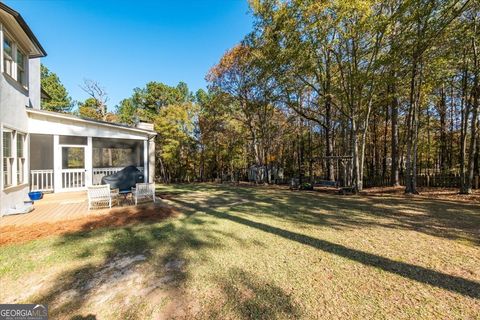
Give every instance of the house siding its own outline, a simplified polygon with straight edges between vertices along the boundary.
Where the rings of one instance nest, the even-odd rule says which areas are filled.
[[[41,109],[41,82],[40,75],[41,77],[40,64],[41,66],[40,58],[29,59],[29,107],[36,109]]]
[[[28,77],[29,89],[27,90],[16,81],[2,71],[0,74],[0,159],[3,160],[3,140],[2,138],[4,129],[10,129],[27,134],[25,148],[26,168],[26,172],[29,173],[29,159],[28,155],[29,145],[29,121],[25,106],[40,107],[40,58],[29,60],[29,66],[27,72]],[[10,208],[23,204],[23,201],[28,199],[29,186],[28,183],[29,175],[25,174],[24,184],[16,185],[16,180],[12,187],[4,188],[3,183],[3,165],[0,165],[0,215],[4,215]],[[3,40],[0,50],[0,61],[3,67]],[[3,39],[3,26],[0,26],[0,40]],[[13,146],[13,150],[16,150],[16,146]]]
[[[25,110],[25,106],[29,104],[28,91],[17,87],[14,80],[7,78],[8,76],[1,74],[0,79],[0,137],[3,136],[3,130],[7,128],[12,129],[27,134],[27,143],[24,150],[28,150],[28,116]],[[27,195],[29,190],[28,183],[28,175],[25,176],[25,184],[4,188],[3,183],[3,166],[1,166],[0,173],[1,180],[0,203],[0,215],[5,214],[8,209],[20,204],[27,199]],[[1,139],[1,157],[3,160],[3,139]],[[28,173],[28,154],[26,164]]]

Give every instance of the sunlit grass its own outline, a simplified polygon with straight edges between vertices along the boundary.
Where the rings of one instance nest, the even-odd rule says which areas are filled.
[[[55,318],[92,315],[98,318],[143,319],[163,317],[213,319],[264,319],[333,318],[356,319],[372,318],[475,319],[480,312],[480,261],[479,240],[480,211],[478,206],[449,202],[395,198],[348,197],[310,192],[296,192],[275,188],[199,184],[163,186],[158,190],[168,204],[177,207],[182,215],[155,223],[143,223],[121,228],[108,228],[89,231],[0,248],[0,273],[2,285],[0,300],[7,302],[47,302]]]

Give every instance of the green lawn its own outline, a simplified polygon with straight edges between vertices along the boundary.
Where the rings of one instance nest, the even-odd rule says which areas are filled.
[[[0,247],[0,302],[48,303],[52,319],[155,319],[159,318],[240,319],[366,319],[480,319],[480,205],[401,197],[363,197],[292,191],[276,188],[197,184],[160,187],[159,192],[182,214],[156,223],[148,222],[123,227],[100,229],[47,238],[23,244]]]

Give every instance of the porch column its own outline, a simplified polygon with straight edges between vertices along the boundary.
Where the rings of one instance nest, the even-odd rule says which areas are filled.
[[[54,192],[58,192],[60,191],[62,187],[61,165],[61,151],[59,145],[59,135],[54,135],[53,138],[53,156],[54,184]]]
[[[145,182],[151,183],[149,182],[153,182],[149,179],[148,171],[149,173],[148,162],[148,140],[144,140],[143,146],[143,150],[144,166],[143,164],[144,172]]]
[[[29,191],[33,191],[31,190],[30,189],[30,162],[30,134],[26,132],[24,143],[24,148],[23,152],[24,152],[25,161],[23,173],[24,179],[23,183],[25,183],[29,185]]]
[[[153,137],[149,142],[148,150],[149,156],[149,168],[148,172],[149,176],[149,181],[151,182],[155,182],[155,140]]]
[[[88,136],[90,137],[87,137],[87,145],[85,151],[85,186],[88,187],[92,185],[93,183],[93,148],[92,137]]]

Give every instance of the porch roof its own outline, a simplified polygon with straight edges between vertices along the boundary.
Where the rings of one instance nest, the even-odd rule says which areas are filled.
[[[69,133],[72,134],[84,136],[91,136],[106,137],[110,136],[115,137],[122,138],[122,136],[118,136],[117,133],[122,133],[124,138],[129,138],[126,136],[135,136],[138,138],[142,137],[148,139],[158,134],[154,131],[133,127],[126,125],[91,119],[81,117],[72,115],[49,111],[34,109],[30,108],[26,108],[28,114],[31,121],[30,129],[30,133],[58,134],[69,134],[65,129],[70,125],[83,128],[84,126],[86,130],[71,132]],[[43,126],[35,122],[40,122],[43,121],[47,121],[52,123],[58,123],[59,127],[57,128],[53,128],[49,126]]]

